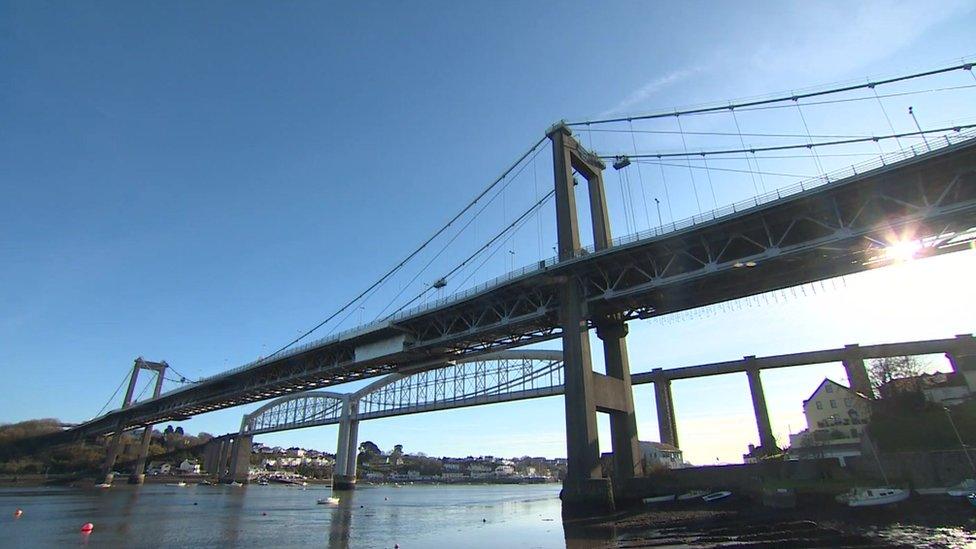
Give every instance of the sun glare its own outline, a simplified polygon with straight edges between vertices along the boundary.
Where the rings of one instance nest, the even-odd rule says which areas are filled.
[[[904,240],[888,245],[884,251],[887,259],[899,262],[909,261],[915,258],[916,254],[924,247],[919,240]]]

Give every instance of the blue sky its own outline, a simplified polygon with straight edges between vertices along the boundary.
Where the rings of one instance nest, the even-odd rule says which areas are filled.
[[[405,255],[486,185],[555,121],[651,111],[939,66],[976,53],[974,6],[969,2],[899,3],[538,3],[360,3],[84,3],[8,2],[0,5],[0,369],[5,383],[0,422],[44,416],[81,421],[98,412],[136,356],[166,361],[189,377],[207,376],[267,354],[316,323]],[[854,276],[778,305],[734,308],[631,325],[633,371],[829,346],[945,336],[973,331],[975,252]],[[562,402],[545,400],[369,422],[361,428],[361,438],[431,454],[563,455]],[[681,440],[692,462],[733,461],[756,439],[744,376],[675,384]],[[552,185],[543,153],[432,268],[445,270]],[[764,376],[777,435],[801,428],[800,405],[824,375],[842,376],[837,365]],[[472,284],[551,253],[553,217],[543,208],[540,221],[530,223],[470,280]],[[805,110],[812,133],[888,131],[876,105],[850,110]],[[911,98],[924,124],[976,118],[974,89]],[[706,209],[748,197],[754,185],[742,174],[732,174],[699,191]],[[616,235],[653,225],[654,211],[627,219],[618,194],[619,174],[607,176]],[[342,327],[373,318],[404,284],[409,296],[433,271],[407,284],[414,271],[357,310]],[[194,418],[184,428],[219,433],[234,430],[250,406]],[[334,427],[264,437],[268,443],[334,448]],[[683,171],[668,167],[675,219],[698,213]],[[657,438],[650,389],[636,390],[641,439]],[[796,119],[759,115],[742,121],[753,130],[798,129]],[[611,153],[624,146],[611,135],[580,133],[583,143]],[[903,99],[886,100],[895,128],[911,129]],[[640,137],[641,150],[679,149],[680,141]],[[661,196],[660,181],[644,166],[645,199]],[[762,166],[811,176],[811,161]],[[727,127],[728,120],[691,120],[684,129]],[[964,86],[969,76],[958,73],[932,85]],[[719,144],[689,137],[690,148]],[[771,187],[796,181],[782,178],[763,182]],[[829,168],[853,161],[824,158]]]

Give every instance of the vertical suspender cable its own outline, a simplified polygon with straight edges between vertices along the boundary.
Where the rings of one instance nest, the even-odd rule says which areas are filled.
[[[674,216],[672,207],[669,195],[669,192],[663,163],[659,163],[662,179],[663,184],[665,192],[665,196],[669,213],[672,225],[674,222]]]
[[[542,215],[536,215],[537,223],[538,256],[539,261],[545,260],[542,253]],[[533,160],[534,197],[536,201],[539,199],[537,172],[536,160],[534,157]]]
[[[870,86],[870,90],[871,89],[887,122],[892,134],[896,134],[893,124],[883,104],[883,103],[874,86]],[[900,150],[902,147],[900,141],[896,136],[895,138]],[[880,141],[876,141],[880,150]]]
[[[694,175],[694,172],[691,166],[690,159],[686,158],[688,168],[699,213],[701,215],[702,210]],[[684,133],[680,120],[680,116],[676,114],[675,119],[677,122],[681,139],[683,144],[684,152],[687,153],[688,151]]]
[[[744,149],[746,148],[739,123],[735,112],[734,107],[729,107],[729,111],[731,112],[736,128],[740,142],[741,147]],[[755,175],[753,172],[752,164],[748,155],[745,155],[748,168],[754,187],[754,191],[756,195],[760,195],[759,187],[757,183]],[[763,188],[763,193],[765,193],[765,188]]]
[[[642,175],[641,165],[638,162],[637,169],[641,190],[641,196],[643,204],[647,227],[649,230],[651,226],[646,197],[646,191]],[[634,155],[638,154],[635,133],[633,130],[633,126],[632,121],[629,120],[630,132],[634,149]]]
[[[812,145],[812,140],[810,131],[797,98],[794,98],[793,100],[800,117],[808,138],[808,144]],[[812,147],[808,147],[815,164],[815,168],[818,170],[819,174],[825,173],[820,161],[818,154],[814,151]]]
[[[704,162],[704,168],[707,176],[713,199],[714,208],[717,209],[717,200],[712,180],[710,173],[711,171],[708,166],[707,161],[706,155],[702,153],[703,164]]]

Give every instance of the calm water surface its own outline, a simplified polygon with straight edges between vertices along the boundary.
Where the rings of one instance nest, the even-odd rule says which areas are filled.
[[[303,546],[339,548],[376,548],[465,547],[555,548],[567,546],[560,517],[559,485],[505,486],[443,486],[365,487],[342,494],[338,509],[316,504],[316,499],[331,495],[331,488],[311,486],[304,490],[286,486],[209,487],[193,485],[181,488],[158,485],[135,487],[121,485],[107,490],[64,488],[0,488],[0,547],[214,547]],[[96,527],[90,535],[80,534],[80,526],[91,521]],[[22,508],[25,515],[14,520],[13,511]]]

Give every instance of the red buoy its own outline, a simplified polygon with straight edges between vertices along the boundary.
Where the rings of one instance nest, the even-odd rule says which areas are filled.
[[[14,513],[14,517],[17,518],[21,517],[23,515],[23,511],[20,509],[16,509]]]
[[[85,523],[81,528],[81,532],[85,533],[89,533],[92,532],[94,527],[92,523],[88,522],[90,523]]]

